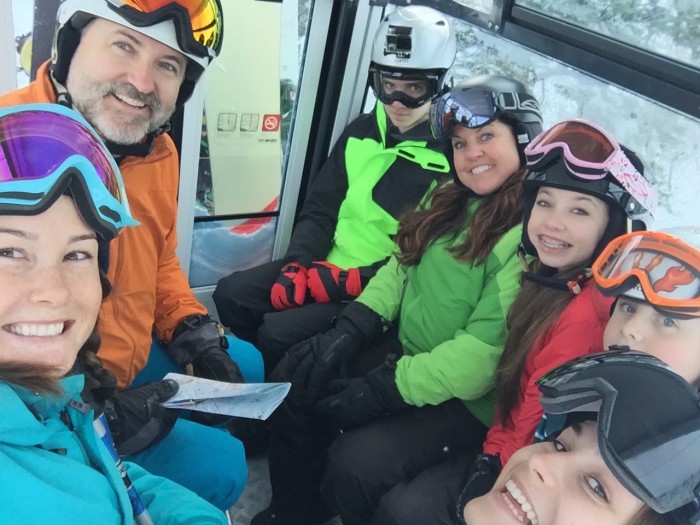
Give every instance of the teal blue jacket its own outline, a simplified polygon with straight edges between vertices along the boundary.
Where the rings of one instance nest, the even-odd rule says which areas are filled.
[[[462,242],[466,234],[439,239],[428,248],[417,265],[403,268],[394,256],[380,269],[357,299],[389,321],[399,319],[399,337],[404,354],[397,363],[396,382],[404,401],[414,406],[435,405],[453,398],[460,398],[472,413],[489,427],[493,420],[495,372],[506,339],[506,315],[520,287],[521,265],[517,256],[517,247],[521,237],[521,227],[517,226],[505,233],[482,264],[472,264],[456,260],[448,249]],[[473,215],[482,200],[470,203],[468,216]]]
[[[8,383],[0,383],[0,484],[0,524],[105,525],[134,523],[132,511],[124,484],[108,451],[93,429],[93,411],[79,401],[84,382],[82,374],[61,380],[66,395],[58,397],[44,397]],[[155,523],[159,525],[178,524],[226,525],[227,521],[223,513],[188,490],[168,480],[151,475],[135,464],[127,464],[127,471]]]

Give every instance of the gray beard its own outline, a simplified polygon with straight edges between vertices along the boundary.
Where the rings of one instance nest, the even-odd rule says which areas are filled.
[[[98,84],[89,82],[84,79],[74,79],[76,85],[68,89],[74,105],[105,139],[117,144],[126,145],[137,144],[148,134],[158,129],[166,124],[175,110],[174,106],[163,106],[157,96],[152,93],[144,94],[128,83],[116,83]],[[141,103],[150,108],[151,112],[151,118],[147,120],[139,117],[126,117],[117,122],[101,111],[99,106],[104,98],[115,95]],[[68,84],[72,86],[74,82],[69,78]]]

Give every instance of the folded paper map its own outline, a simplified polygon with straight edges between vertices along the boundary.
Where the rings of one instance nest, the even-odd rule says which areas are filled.
[[[277,407],[282,402],[289,391],[291,383],[230,383],[194,377],[182,374],[170,373],[163,378],[176,381],[179,385],[179,392],[162,404],[164,407],[200,411],[210,413],[265,420]]]

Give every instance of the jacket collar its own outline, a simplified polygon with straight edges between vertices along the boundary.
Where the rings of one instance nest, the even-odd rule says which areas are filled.
[[[0,383],[0,405],[4,414],[0,421],[0,442],[20,446],[34,446],[42,444],[52,431],[45,422],[57,418],[61,411],[65,409],[71,399],[79,400],[84,383],[84,376],[80,374],[63,379],[59,382],[65,393],[58,396],[47,396],[34,393],[23,387],[6,383]]]

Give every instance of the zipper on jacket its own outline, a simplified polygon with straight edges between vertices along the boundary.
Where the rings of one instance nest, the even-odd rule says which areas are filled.
[[[60,412],[59,416],[61,420],[72,433],[75,429],[66,410],[64,409]]]

